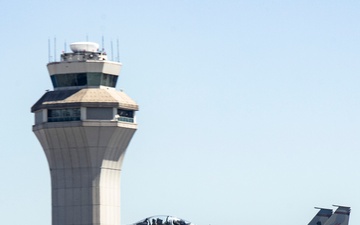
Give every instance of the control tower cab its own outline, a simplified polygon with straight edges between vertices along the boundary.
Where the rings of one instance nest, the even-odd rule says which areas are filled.
[[[90,224],[107,225],[120,225],[120,173],[125,152],[137,127],[135,113],[138,109],[136,102],[123,92],[115,89],[122,64],[118,62],[108,61],[105,53],[98,50],[99,45],[91,42],[77,42],[70,45],[72,52],[61,54],[61,62],[50,62],[47,66],[54,90],[46,92],[30,109],[35,115],[35,123],[33,127],[33,131],[41,144],[48,161],[51,176],[52,198],[52,225]]]
[[[138,109],[137,104],[123,92],[115,90],[122,64],[117,62],[108,61],[105,53],[98,51],[98,44],[90,42],[77,42],[70,45],[73,52],[69,53],[62,53],[60,62],[50,62],[47,66],[54,90],[46,93],[31,109],[35,114],[35,124],[40,124],[46,122],[75,121],[104,120],[106,121],[115,119],[120,121],[132,123],[135,127],[135,113]]]
[[[53,86],[55,90],[62,88],[97,87],[102,86],[115,88],[121,66],[121,63],[108,61],[105,52],[98,52],[98,44],[89,42],[78,42],[70,44],[70,47],[73,52],[69,53],[62,53],[60,62],[53,62],[48,64],[48,68]]]

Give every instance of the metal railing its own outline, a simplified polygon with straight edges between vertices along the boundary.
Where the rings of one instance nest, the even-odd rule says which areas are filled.
[[[120,116],[118,117],[118,121],[126,122],[133,123],[134,123],[134,118]]]

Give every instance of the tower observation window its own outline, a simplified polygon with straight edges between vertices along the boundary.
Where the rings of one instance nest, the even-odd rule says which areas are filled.
[[[120,121],[126,122],[130,122],[133,123],[134,121],[134,113],[135,115],[134,111],[130,110],[118,109],[118,112],[117,112],[119,116],[118,119]]]
[[[56,122],[73,121],[80,121],[80,108],[67,108],[65,109],[48,109],[48,122]]]
[[[61,87],[82,86],[98,86],[103,85],[101,86],[115,87],[117,82],[118,76],[102,73],[94,73],[91,72],[87,73],[77,73],[61,74],[57,74],[51,75],[51,80],[54,87],[55,88]]]

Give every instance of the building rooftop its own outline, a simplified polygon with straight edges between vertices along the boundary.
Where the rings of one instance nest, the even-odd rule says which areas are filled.
[[[56,90],[47,92],[35,103],[31,109],[32,112],[42,109],[49,108],[78,107],[111,107],[122,108],[132,110],[138,110],[138,106],[135,101],[130,98],[127,94],[121,91],[118,91],[112,88],[83,88],[85,89],[64,90],[58,91]]]

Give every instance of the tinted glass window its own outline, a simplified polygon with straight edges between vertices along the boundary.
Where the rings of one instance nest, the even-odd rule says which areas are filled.
[[[51,80],[53,85],[53,87],[58,87],[57,80],[55,76],[51,76]]]
[[[87,81],[89,86],[100,86],[101,73],[88,73],[87,77]]]
[[[107,74],[103,74],[102,77],[101,81],[101,85],[105,86],[109,86],[108,83],[109,83],[108,80],[108,75]]]
[[[121,109],[118,109],[118,115],[121,116],[132,118],[134,117],[134,111]]]
[[[54,122],[71,121],[79,121],[80,119],[80,108],[68,108],[64,109],[48,109],[48,122]]]
[[[82,86],[97,86],[101,85],[110,87],[114,87],[116,86],[117,78],[118,76],[100,73],[73,73],[69,74],[56,74],[51,76],[51,80],[54,87],[54,88],[61,87]]]
[[[78,74],[74,77],[75,81],[75,86],[84,86],[88,84],[87,79],[87,74],[85,73],[80,73]]]
[[[76,80],[75,77],[76,79],[76,74],[67,74],[65,75],[55,75],[56,82],[58,86],[59,87],[76,86],[75,84]]]
[[[118,109],[118,120],[121,121],[125,122],[129,122],[133,123],[134,121],[134,111],[130,110]]]
[[[116,76],[110,75],[109,78],[109,86],[111,87],[115,87],[117,82],[118,76]]]

